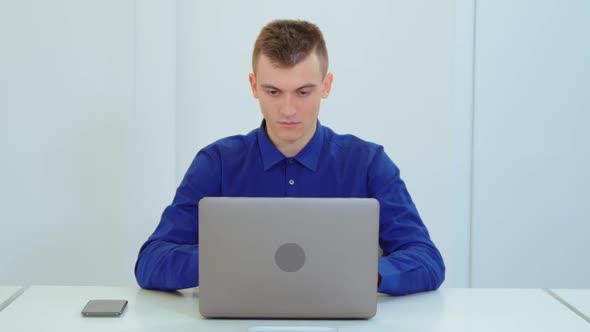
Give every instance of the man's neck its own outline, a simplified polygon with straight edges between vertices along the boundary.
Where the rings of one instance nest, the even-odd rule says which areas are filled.
[[[280,152],[284,155],[289,158],[293,157],[299,153],[305,146],[308,143],[301,144],[297,142],[298,143],[279,145],[275,144],[275,145]]]
[[[310,142],[314,135],[317,128],[317,124],[315,129],[309,133],[303,136],[299,139],[295,141],[283,141],[279,139],[273,138],[271,134],[267,132],[269,138],[275,147],[284,155],[288,158],[294,157],[296,155]]]

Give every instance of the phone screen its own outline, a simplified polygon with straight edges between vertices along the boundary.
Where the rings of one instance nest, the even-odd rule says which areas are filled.
[[[86,316],[101,317],[113,317],[120,316],[123,312],[127,305],[128,300],[90,300],[86,305],[82,311],[82,315]]]

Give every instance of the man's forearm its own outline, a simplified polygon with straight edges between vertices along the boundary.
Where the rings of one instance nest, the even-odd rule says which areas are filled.
[[[379,285],[379,292],[394,295],[405,295],[418,292],[437,289],[442,283],[445,277],[445,266],[439,251],[428,246],[417,246],[407,249],[398,251],[386,256],[380,258],[379,263],[379,274],[381,278]]]
[[[163,241],[156,240],[145,244],[141,249],[135,268],[135,273],[138,284],[143,288],[162,290],[172,290],[195,287],[198,286],[198,245],[181,245]]]

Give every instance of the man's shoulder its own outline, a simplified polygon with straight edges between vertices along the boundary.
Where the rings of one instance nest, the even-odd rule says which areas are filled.
[[[325,136],[326,142],[330,148],[339,149],[337,150],[359,151],[374,152],[382,148],[382,146],[373,142],[366,140],[352,134],[339,134],[334,131],[330,128],[324,126],[325,132]]]
[[[238,153],[247,151],[256,144],[256,133],[258,129],[255,129],[247,134],[243,135],[242,134],[238,135],[227,136],[217,140],[203,148],[202,151],[211,154],[215,154],[217,155],[231,153]]]
[[[326,143],[324,146],[326,152],[334,162],[361,165],[365,167],[371,167],[377,160],[377,162],[389,159],[382,145],[358,137],[358,136],[351,134],[338,134],[328,128],[325,135]]]

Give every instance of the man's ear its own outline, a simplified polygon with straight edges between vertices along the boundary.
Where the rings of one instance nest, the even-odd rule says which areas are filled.
[[[333,81],[333,74],[330,72],[325,75],[322,85],[322,98],[324,98],[324,99],[328,97],[330,93]]]
[[[250,73],[249,75],[249,79],[250,85],[254,98],[258,99],[258,93],[256,83],[256,78],[254,73]]]

